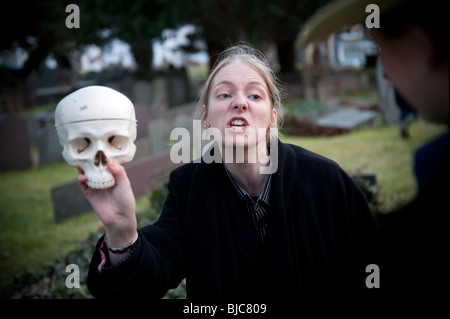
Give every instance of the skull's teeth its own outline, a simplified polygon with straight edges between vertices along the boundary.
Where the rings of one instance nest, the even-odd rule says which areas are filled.
[[[89,180],[86,182],[89,187],[95,189],[104,189],[109,188],[115,185],[115,183],[114,179],[110,180],[101,182],[93,181],[89,181]]]

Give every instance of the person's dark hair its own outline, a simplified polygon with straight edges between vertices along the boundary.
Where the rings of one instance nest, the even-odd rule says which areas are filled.
[[[417,25],[424,29],[429,35],[433,42],[436,48],[436,58],[440,60],[448,59],[449,50],[448,43],[447,18],[448,12],[439,4],[443,3],[434,0],[426,1],[410,0],[412,1],[406,1],[401,5],[386,12],[381,14],[380,19],[380,31],[387,36],[392,37],[396,37],[402,35],[405,31],[408,25]]]

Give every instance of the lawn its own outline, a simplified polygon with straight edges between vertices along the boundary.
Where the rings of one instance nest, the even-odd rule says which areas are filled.
[[[85,241],[89,234],[100,229],[101,225],[95,213],[91,212],[59,223],[55,223],[51,197],[51,188],[59,184],[74,180],[77,174],[76,169],[63,162],[29,169],[22,171],[0,172],[0,286],[7,284],[26,271],[31,272],[49,264],[62,255],[66,254]],[[443,131],[444,127],[416,121],[411,127],[411,140],[401,140],[397,126],[381,126],[359,129],[344,135],[332,137],[282,137],[284,141],[296,144],[335,160],[348,172],[354,172],[360,168],[377,175],[383,209],[390,210],[411,198],[416,190],[412,171],[412,158],[414,150],[420,145]],[[148,197],[138,198],[138,210],[144,210],[148,205]]]
[[[74,180],[77,175],[76,169],[64,163],[57,163],[40,167],[34,167],[29,170],[5,172],[0,173],[0,232],[1,236],[0,245],[0,286],[9,283],[15,276],[19,276],[26,270],[31,271],[49,263],[59,256],[68,252],[85,239],[99,224],[95,214],[85,214],[61,223],[54,223],[54,214],[51,199],[51,188],[59,184]]]

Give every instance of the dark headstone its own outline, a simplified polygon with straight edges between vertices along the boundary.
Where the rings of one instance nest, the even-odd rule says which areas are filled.
[[[44,165],[50,163],[64,161],[62,154],[63,148],[59,142],[59,140],[54,124],[54,112],[40,114],[37,118],[39,125],[39,129],[35,134],[37,139],[36,144],[39,151],[39,156],[40,164]]]
[[[0,140],[0,170],[4,170],[25,169],[31,167],[32,163],[30,151],[30,145],[28,135],[26,120],[10,116],[5,117],[0,117],[0,136],[2,137]]]
[[[29,135],[30,144],[37,148],[39,157],[38,162],[41,165],[62,161],[64,160],[62,154],[63,147],[60,145],[57,133],[54,126],[54,112],[40,112],[27,117],[27,124]]]
[[[53,126],[41,130],[37,145],[39,152],[39,158],[40,164],[44,165],[46,164],[63,161],[64,159],[62,155],[63,148],[59,142],[58,136]]]
[[[188,96],[189,92],[188,85],[186,70],[184,68],[179,70],[171,70],[169,74],[169,104],[171,107],[186,103],[188,100]]]
[[[55,221],[60,222],[68,218],[80,215],[89,211],[92,210],[91,206],[89,202],[84,195],[78,181],[74,181],[66,184],[61,185],[52,189],[51,192],[55,216]]]

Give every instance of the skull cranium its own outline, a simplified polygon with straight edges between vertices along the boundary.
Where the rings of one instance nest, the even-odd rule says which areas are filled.
[[[132,102],[123,94],[108,87],[94,85],[79,89],[63,98],[56,107],[55,114],[55,125],[60,143],[63,147],[62,155],[68,164],[82,168],[87,178],[87,185],[92,188],[100,189],[112,187],[116,184],[114,178],[107,168],[106,163],[107,159],[112,158],[121,163],[130,162],[134,157],[137,148],[134,143],[137,134],[135,112]]]

